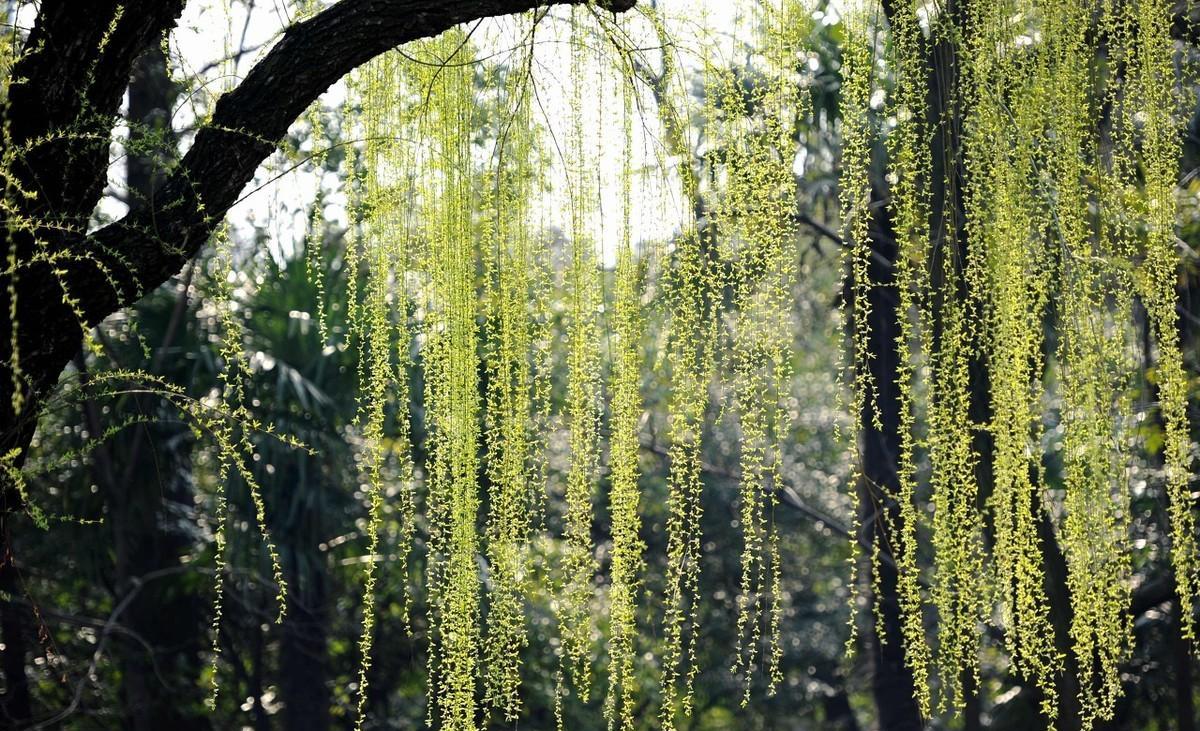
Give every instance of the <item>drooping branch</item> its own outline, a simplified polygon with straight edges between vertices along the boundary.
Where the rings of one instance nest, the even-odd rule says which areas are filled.
[[[525,11],[546,3],[535,0],[462,0],[435,3],[428,0],[343,0],[319,15],[288,30],[277,46],[251,71],[241,85],[218,101],[212,121],[198,132],[195,143],[155,197],[158,204],[133,210],[123,219],[102,229],[89,238],[90,248],[118,252],[131,264],[134,288],[105,302],[98,296],[86,309],[88,324],[93,324],[177,272],[186,260],[194,256],[260,164],[273,151],[293,121],[335,81],[378,54],[412,40],[432,36],[458,24],[482,18]],[[632,1],[625,0],[618,9],[632,7]]]
[[[150,200],[136,205],[125,217],[88,235],[63,236],[56,257],[28,260],[18,255],[16,269],[0,275],[0,296],[7,312],[10,281],[15,291],[18,355],[13,359],[8,331],[0,340],[0,365],[17,365],[23,408],[13,409],[11,373],[0,376],[0,447],[24,449],[32,436],[31,417],[36,414],[37,406],[79,347],[82,328],[91,327],[161,284],[196,255],[263,160],[274,150],[292,122],[334,82],[371,58],[406,42],[440,33],[456,25],[479,19],[522,12],[550,4],[575,4],[583,0],[344,0],[286,31],[281,40],[250,72],[238,87],[218,100],[211,121],[198,132],[192,147]],[[635,0],[608,0],[599,7],[616,12],[631,9]],[[124,87],[133,58],[115,72]],[[91,60],[98,74],[112,71]],[[173,19],[177,13],[146,13]],[[142,47],[150,35],[138,35]]]

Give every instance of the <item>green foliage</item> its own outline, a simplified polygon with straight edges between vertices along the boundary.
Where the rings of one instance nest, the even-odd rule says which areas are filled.
[[[595,204],[591,192],[596,175],[595,160],[589,147],[582,115],[585,86],[590,83],[584,61],[587,57],[580,10],[571,8],[570,84],[572,117],[567,144],[569,152],[567,175],[570,212],[569,261],[565,276],[567,304],[567,378],[566,417],[569,427],[570,467],[566,477],[564,531],[565,542],[558,599],[563,662],[581,700],[586,702],[590,693],[590,658],[592,650],[591,602],[595,569],[592,541],[592,495],[598,471],[599,425],[599,358],[596,319],[599,302],[599,279],[592,228]]]
[[[487,186],[482,194],[480,246],[486,265],[485,303],[490,347],[486,352],[487,383],[487,473],[490,487],[487,538],[490,586],[485,639],[486,703],[512,722],[520,716],[521,654],[529,644],[524,607],[532,578],[529,543],[534,534],[533,515],[540,502],[538,492],[542,487],[535,465],[540,439],[534,432],[533,417],[538,388],[535,383],[534,342],[542,334],[536,309],[547,275],[545,257],[538,254],[536,232],[532,227],[532,194],[541,174],[536,165],[536,139],[532,119],[532,95],[526,70],[533,57],[528,51],[503,78],[488,81],[502,86],[503,104],[513,105],[500,124],[499,137],[491,160]]]

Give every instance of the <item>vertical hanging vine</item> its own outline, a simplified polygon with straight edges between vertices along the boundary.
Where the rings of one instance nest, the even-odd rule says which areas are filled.
[[[1174,79],[1173,44],[1170,32],[1172,6],[1162,0],[1141,0],[1135,4],[1133,87],[1133,98],[1137,99],[1135,121],[1142,121],[1142,157],[1145,192],[1146,249],[1137,276],[1139,294],[1149,315],[1158,352],[1156,375],[1161,411],[1165,425],[1165,467],[1170,526],[1170,552],[1180,604],[1183,636],[1196,643],[1194,608],[1200,585],[1200,551],[1197,546],[1194,496],[1189,485],[1191,462],[1187,412],[1188,382],[1179,345],[1176,285],[1179,259],[1175,238],[1175,195],[1180,151]]]
[[[324,146],[326,129],[322,116],[322,107],[319,101],[310,105],[305,114],[309,126],[308,135],[312,151],[310,160],[316,171],[316,196],[308,219],[304,247],[307,277],[315,283],[318,327],[321,340],[324,344],[329,341],[328,300],[326,289],[325,262],[323,257],[325,220],[324,169],[329,152]],[[319,3],[315,0],[302,0],[297,15],[297,20],[307,19],[319,11]],[[346,109],[342,119],[347,120],[351,118],[350,110]]]
[[[677,171],[688,216],[671,252],[670,269],[666,272],[664,286],[669,302],[669,335],[665,353],[671,376],[671,392],[667,409],[668,438],[667,561],[665,577],[663,630],[664,640],[661,658],[661,694],[660,723],[666,731],[674,730],[677,714],[691,714],[694,678],[697,671],[695,654],[702,548],[702,440],[708,403],[708,387],[712,376],[717,322],[711,307],[719,287],[719,274],[708,254],[699,221],[702,209],[698,179],[689,161],[691,153],[687,140],[686,117],[679,108],[675,95],[681,87],[674,47],[661,14],[648,14],[663,49],[663,67],[658,80],[656,97],[667,151],[679,161]]]
[[[564,663],[581,701],[589,698],[592,624],[590,607],[595,567],[592,545],[592,491],[598,476],[599,368],[596,314],[599,306],[599,272],[595,256],[595,240],[593,232],[593,192],[597,174],[586,143],[591,138],[582,115],[585,86],[590,83],[587,47],[589,39],[584,27],[582,10],[572,7],[570,17],[570,80],[572,117],[569,129],[567,171],[570,194],[570,226],[569,259],[565,279],[567,301],[567,379],[566,412],[569,429],[570,465],[566,476],[563,559],[558,613]]]
[[[476,556],[477,550],[479,412],[476,281],[476,250],[472,234],[472,111],[474,104],[472,49],[463,32],[450,32],[421,46],[436,63],[410,64],[414,87],[424,100],[415,130],[428,143],[417,161],[422,171],[417,197],[421,205],[426,250],[424,264],[428,279],[424,335],[425,402],[428,416],[429,448],[428,498],[429,544],[427,575],[431,626],[429,720],[438,719],[440,727],[451,731],[474,729],[476,720],[475,692],[480,642],[480,588]]]
[[[890,62],[896,71],[888,113],[895,122],[887,137],[890,203],[898,245],[894,264],[897,311],[897,390],[899,402],[900,452],[897,456],[899,520],[896,545],[897,585],[906,663],[912,673],[918,706],[923,716],[930,714],[929,675],[930,654],[925,638],[919,564],[916,445],[916,396],[913,391],[912,351],[920,345],[929,304],[928,262],[930,255],[928,243],[929,205],[927,183],[930,155],[926,139],[925,86],[928,70],[923,54],[923,40],[915,11],[906,4],[891,18]],[[941,628],[953,623],[953,619],[942,618]]]
[[[415,529],[415,507],[412,486],[414,475],[410,456],[408,358],[410,339],[407,275],[410,265],[407,203],[412,199],[411,152],[396,138],[396,132],[411,126],[402,93],[402,60],[398,54],[386,54],[375,59],[360,71],[350,89],[362,103],[358,127],[364,138],[363,153],[365,168],[361,181],[354,171],[354,155],[348,155],[349,201],[354,231],[361,231],[361,240],[350,233],[344,263],[353,279],[366,272],[364,296],[359,304],[357,281],[350,292],[353,308],[348,307],[349,328],[358,343],[360,392],[359,417],[364,444],[361,467],[368,506],[366,523],[367,555],[372,558],[365,563],[362,630],[359,643],[360,661],[357,690],[359,728],[364,723],[376,614],[376,557],[379,553],[387,499],[391,497],[399,527],[397,552],[403,577],[407,575],[407,560]],[[394,456],[400,465],[393,475],[384,473],[388,462]],[[408,616],[410,596],[406,585],[403,612]],[[395,490],[386,485],[389,476],[396,480]],[[395,426],[388,431],[389,415]],[[365,259],[358,250],[365,247]]]
[[[879,8],[870,2],[850,10],[844,20],[845,34],[842,48],[840,112],[842,123],[842,152],[839,185],[842,238],[846,243],[842,251],[844,276],[848,279],[842,288],[849,293],[850,312],[847,325],[851,334],[850,358],[845,371],[850,393],[850,433],[856,447],[849,481],[852,516],[849,567],[849,585],[856,588],[862,559],[859,544],[863,529],[857,483],[861,479],[860,450],[857,443],[868,405],[875,403],[875,388],[868,366],[868,276],[871,248],[869,237],[869,208],[871,193],[869,174],[873,128],[870,105],[875,74],[875,37],[871,19],[878,17]],[[846,642],[847,653],[853,655],[857,644],[858,592],[850,591],[850,632]],[[879,559],[879,542],[873,542],[869,561],[877,566]],[[873,418],[878,421],[877,408]]]
[[[639,433],[643,407],[640,389],[643,360],[640,274],[642,267],[633,250],[632,194],[633,184],[633,89],[622,75],[621,80],[621,124],[623,149],[620,169],[621,225],[617,252],[610,347],[612,361],[611,392],[609,501],[612,531],[609,602],[609,688],[604,709],[609,728],[632,729],[635,721],[637,596],[644,546],[640,536]]]
[[[987,349],[990,392],[992,451],[992,493],[987,503],[991,511],[995,579],[1008,648],[1017,673],[1041,689],[1043,711],[1050,717],[1057,715],[1056,677],[1063,672],[1062,658],[1056,648],[1045,589],[1041,539],[1038,530],[1043,482],[1039,456],[1041,423],[1040,406],[1044,356],[1043,330],[1056,263],[1044,239],[1050,222],[1045,200],[1028,183],[1038,178],[1037,141],[1046,120],[1046,100],[1039,91],[1045,69],[1042,57],[1019,52],[1017,41],[1022,30],[1009,20],[1033,9],[1031,4],[974,5],[968,23],[972,36],[965,57],[973,132],[966,138],[967,196],[967,231],[972,241],[969,282],[986,326],[981,339]]]
[[[234,248],[227,224],[221,224],[215,233],[215,253],[212,280],[213,294],[221,336],[219,354],[224,366],[219,373],[221,388],[220,399],[232,418],[211,420],[208,430],[213,438],[218,454],[216,519],[214,541],[216,572],[213,601],[211,693],[207,701],[210,708],[215,708],[219,697],[220,627],[223,615],[228,521],[229,515],[228,484],[234,476],[240,478],[249,494],[254,513],[253,518],[265,548],[276,588],[277,612],[275,622],[281,624],[287,608],[287,588],[279,553],[267,527],[266,506],[259,483],[251,470],[246,468],[246,460],[254,458],[255,448],[250,436],[257,424],[245,405],[245,381],[250,376],[243,353],[245,336],[240,305],[236,300],[235,283],[238,279]],[[230,6],[227,1],[221,4],[226,23],[225,41],[227,74],[223,78],[233,78]]]
[[[1081,724],[1089,729],[1097,718],[1110,718],[1120,689],[1119,667],[1129,652],[1129,552],[1125,550],[1097,550],[1097,546],[1121,546],[1128,533],[1128,497],[1124,488],[1118,432],[1131,383],[1129,319],[1131,311],[1129,283],[1117,267],[1119,252],[1105,246],[1107,236],[1093,236],[1086,216],[1090,196],[1084,181],[1084,165],[1095,157],[1094,114],[1088,95],[1091,56],[1096,52],[1085,36],[1092,9],[1082,1],[1043,4],[1047,72],[1041,86],[1047,93],[1055,144],[1050,146],[1045,164],[1053,179],[1055,201],[1052,236],[1061,245],[1061,299],[1058,305],[1058,354],[1061,378],[1064,467],[1064,513],[1061,542],[1068,569],[1068,585],[1073,597],[1088,599],[1074,602],[1070,631],[1078,672]]]
[[[798,36],[804,25],[798,4],[786,1],[762,6],[754,39],[766,51],[759,84],[726,69],[707,69],[707,92],[720,112],[706,132],[715,140],[726,183],[712,216],[722,236],[722,254],[733,262],[729,282],[733,291],[732,342],[733,399],[741,430],[740,528],[744,539],[737,625],[738,646],[732,671],[744,678],[743,706],[748,704],[755,667],[761,660],[766,666],[768,692],[773,693],[782,677],[779,629],[782,605],[778,538],[772,525],[780,472],[780,435],[789,432],[789,416],[783,401],[790,385],[790,328],[781,326],[790,319],[791,289],[796,277],[794,252],[796,180],[792,171],[794,119],[802,113],[800,90],[790,71],[797,58]]]
[[[921,345],[928,362],[927,412],[932,520],[933,568],[930,597],[939,614],[937,660],[943,690],[940,707],[961,706],[963,682],[978,680],[979,631],[991,605],[984,553],[981,483],[974,437],[988,426],[975,420],[974,401],[987,401],[971,377],[980,339],[977,302],[973,301],[976,247],[970,236],[970,215],[961,204],[969,179],[961,131],[956,128],[971,110],[969,73],[963,66],[948,64],[944,56],[932,63],[935,77],[911,56],[920,50],[920,31],[910,25],[900,43],[910,75],[905,104],[916,103],[915,84],[938,84],[938,106],[929,110],[927,132],[940,148],[940,170],[931,165],[927,175],[929,194],[908,216],[932,214],[923,254],[918,254],[923,281],[916,282]],[[930,49],[952,48],[960,55],[964,52],[961,25],[965,11],[943,13],[930,22]],[[912,538],[916,513],[904,505],[901,515],[903,538]],[[911,605],[916,577],[900,578],[905,604]],[[910,614],[905,619],[906,635],[912,636],[921,614]],[[917,692],[927,711],[930,700],[928,689]],[[922,153],[913,157],[932,163],[935,153]],[[910,544],[904,562],[910,562],[916,547]]]
[[[490,485],[487,542],[490,581],[484,655],[487,671],[485,677],[486,703],[514,722],[520,713],[520,654],[528,644],[524,613],[529,580],[528,542],[532,531],[531,484],[539,484],[532,469],[536,442],[532,432],[535,392],[533,362],[536,321],[529,311],[544,277],[540,259],[535,255],[530,206],[538,173],[534,167],[536,153],[529,84],[532,48],[524,48],[515,65],[494,81],[500,88],[500,102],[508,109],[498,131],[484,203],[485,216],[481,239],[487,270],[487,316],[491,349],[487,352],[488,390],[487,470]]]

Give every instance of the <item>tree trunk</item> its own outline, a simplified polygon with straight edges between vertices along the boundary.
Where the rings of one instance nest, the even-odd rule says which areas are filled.
[[[901,421],[898,382],[900,356],[897,352],[898,310],[893,263],[896,255],[895,235],[886,205],[874,205],[870,233],[873,255],[868,270],[869,279],[867,335],[869,352],[873,355],[869,367],[877,399],[875,403],[866,402],[861,416],[862,474],[859,485],[862,529],[869,544],[878,545],[885,556],[896,541],[891,529],[900,525],[899,505],[894,501],[898,490]],[[870,585],[877,587],[879,594],[873,598],[881,615],[884,638],[876,635],[876,623],[872,623],[868,640],[872,666],[872,687],[880,731],[918,731],[923,724],[914,696],[914,680],[906,664],[902,639],[895,562],[881,561],[871,569]]]
[[[827,731],[860,731],[860,727],[855,716],[845,689],[844,680],[838,685],[834,687],[833,692],[823,698],[822,703],[824,718],[821,727]]]
[[[187,470],[187,465],[161,464],[150,441],[160,430],[156,424],[129,431],[93,451],[97,485],[102,487],[115,554],[113,570],[114,604],[126,604],[122,621],[137,642],[123,638],[114,644],[114,658],[120,670],[122,700],[127,727],[135,731],[202,729],[211,728],[202,714],[200,691],[202,665],[203,603],[181,568],[180,555],[189,549],[189,539],[164,515],[165,500],[191,503],[191,489],[175,477]],[[150,199],[174,143],[167,123],[175,94],[161,49],[152,45],[135,63],[129,91],[130,153],[127,160],[128,195],[132,201]],[[96,404],[85,398],[85,415],[90,433],[97,434],[104,430]],[[169,326],[149,370],[156,370],[177,329]],[[156,405],[134,395],[135,413],[153,412]],[[187,298],[186,285],[171,321],[173,325],[182,317]],[[109,449],[122,452],[120,470],[113,463]],[[87,372],[82,357],[76,359],[84,380]]]
[[[312,550],[313,555],[304,563],[310,568],[301,576],[289,576],[288,612],[284,619],[280,649],[280,687],[283,704],[284,727],[292,731],[327,731],[330,726],[330,693],[327,686],[328,664],[328,616],[326,582],[322,555]]]
[[[0,559],[0,589],[6,596],[0,599],[0,641],[4,642],[0,653],[0,670],[3,674],[4,688],[0,700],[0,728],[20,728],[32,718],[32,709],[30,687],[25,668],[28,632],[24,608],[15,599],[23,594],[19,575],[8,541],[8,517],[0,514],[0,532],[4,537],[5,548]]]
[[[1190,642],[1181,635],[1181,611],[1182,603],[1177,600],[1172,603],[1172,627],[1175,637],[1172,646],[1176,703],[1176,731],[1196,731],[1196,716],[1193,693],[1193,660]]]

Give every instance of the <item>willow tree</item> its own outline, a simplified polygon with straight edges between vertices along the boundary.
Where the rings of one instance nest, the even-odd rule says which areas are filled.
[[[552,599],[558,726],[568,690],[582,703],[602,691],[609,728],[632,728],[640,634],[636,612],[642,562],[639,453],[645,260],[634,253],[632,126],[639,52],[628,26],[574,7],[569,17],[566,144],[534,120],[534,44],[542,3],[343,0],[293,26],[237,87],[222,97],[160,189],[117,222],[90,232],[86,224],[101,194],[110,127],[133,59],[169,30],[183,3],[113,3],[83,23],[64,2],[45,2],[4,88],[3,166],[7,253],[0,465],[6,478],[5,517],[22,507],[43,523],[19,476],[40,405],[90,327],[177,272],[211,237],[224,274],[233,275],[233,241],[219,223],[265,156],[326,87],[355,68],[346,115],[362,136],[345,171],[353,215],[346,310],[359,365],[366,552],[378,551],[388,457],[400,462],[402,555],[423,527],[430,725],[460,731],[521,718],[522,651],[532,642],[524,616],[535,574]],[[1126,473],[1134,460],[1132,314],[1140,304],[1155,336],[1172,562],[1188,640],[1199,577],[1185,405],[1188,395],[1175,318],[1174,189],[1178,142],[1170,15],[1166,0],[1090,3],[1083,0],[977,0],[961,3],[867,3],[851,8],[843,50],[843,229],[849,294],[851,410],[863,442],[861,476],[884,505],[863,510],[869,580],[875,596],[892,597],[873,617],[877,641],[902,640],[914,704],[921,715],[961,709],[980,679],[981,635],[989,622],[1001,631],[1014,673],[1040,695],[1044,712],[1090,726],[1113,715],[1130,641],[1131,558]],[[762,64],[753,84],[720,65],[716,29],[703,32],[698,105],[662,14],[648,11],[643,31],[660,42],[664,68],[653,89],[661,144],[654,162],[683,210],[660,281],[667,331],[661,364],[669,374],[665,582],[655,602],[660,726],[671,729],[692,712],[703,581],[704,445],[717,407],[738,422],[740,566],[732,671],[749,691],[760,672],[770,693],[781,684],[782,558],[773,521],[789,419],[790,339],[784,327],[796,273],[795,121],[810,113],[795,77],[807,15],[801,2],[779,0],[751,12]],[[250,461],[255,455],[247,429],[159,384],[216,444],[218,481],[243,480],[282,599],[286,587]],[[619,232],[613,277],[605,276],[602,140],[608,101],[620,109]],[[462,22],[529,9],[514,68],[489,68]],[[594,677],[599,552],[593,536],[599,499],[612,514],[606,686]],[[225,405],[244,416],[240,327],[226,277],[218,281]],[[364,726],[376,617],[376,566],[369,559],[364,570],[357,719]],[[416,513],[407,375],[419,366],[427,438],[422,515]],[[548,405],[547,322],[556,307],[562,323],[563,406]],[[560,426],[566,453],[561,486],[547,479],[539,426]],[[537,250],[562,243],[561,301],[547,303],[549,267]],[[503,101],[504,119],[485,131],[475,109],[479,88]],[[561,487],[562,508],[549,531],[534,518],[541,494]],[[703,119],[708,149],[698,171],[687,165],[692,119]],[[1061,428],[1061,477],[1050,491],[1047,422]],[[871,239],[875,216],[888,216],[895,240],[883,262]],[[561,238],[537,214],[549,205],[567,211]],[[1066,597],[1071,621],[1058,627],[1050,615],[1056,592]],[[1051,550],[1062,551],[1063,586],[1049,586]],[[729,372],[728,403],[712,403],[713,382]],[[552,538],[545,565],[533,567],[538,536]],[[882,182],[873,175],[881,140],[888,167]],[[935,642],[926,639],[926,610],[936,615]],[[400,425],[392,440],[384,436],[389,410]],[[611,282],[611,334],[602,334]],[[402,55],[390,49],[432,35]],[[601,494],[604,454],[612,476]],[[217,527],[218,570],[226,535]]]
[[[21,472],[42,406],[68,363],[79,352],[85,334],[112,313],[129,306],[173,276],[201,252],[258,167],[277,148],[288,129],[332,83],[388,49],[480,18],[521,12],[546,3],[531,1],[415,2],[411,0],[342,0],[294,25],[237,86],[221,97],[181,161],[152,175],[123,218],[99,229],[89,224],[104,192],[110,143],[123,96],[138,58],[160,47],[186,5],[185,0],[92,3],[84,14],[77,3],[54,1],[40,3],[35,22],[23,40],[14,24],[4,35],[0,161],[4,175],[5,267],[0,274],[4,316],[0,334],[4,375],[0,377],[0,451],[3,463],[3,534],[8,535],[11,514],[24,509],[37,513],[21,494]],[[0,569],[0,583],[11,590],[16,586],[10,559]],[[633,2],[602,2],[604,10],[625,11]],[[11,711],[27,716],[28,702],[5,705]],[[130,186],[143,185],[141,173],[130,176]]]

